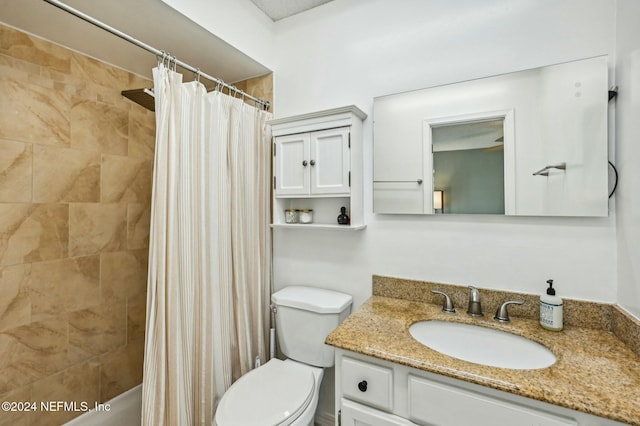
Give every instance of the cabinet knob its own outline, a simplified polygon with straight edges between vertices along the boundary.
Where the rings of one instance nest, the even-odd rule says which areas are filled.
[[[366,392],[367,388],[367,382],[368,381],[364,380],[358,383],[358,389],[362,392]]]
[[[302,164],[304,168],[305,167],[306,167],[308,163],[307,164],[307,160],[303,160]]]
[[[315,160],[311,159],[313,160],[310,160],[310,164],[311,166],[315,166],[316,163]]]

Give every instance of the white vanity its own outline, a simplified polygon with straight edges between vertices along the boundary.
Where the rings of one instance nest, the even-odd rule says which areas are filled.
[[[469,317],[462,308],[455,314],[443,313],[439,304],[427,303],[430,288],[442,289],[445,285],[426,283],[411,295],[401,292],[399,285],[388,286],[389,298],[376,289],[374,276],[374,295],[327,337],[326,343],[336,347],[335,413],[336,425],[355,426],[423,425],[434,426],[512,426],[528,425],[551,426],[585,426],[640,425],[640,356],[612,332],[617,315],[622,315],[615,306],[588,303],[586,315],[579,317],[591,322],[568,324],[561,333],[542,329],[535,318],[527,317],[526,306],[535,304],[530,299],[523,308],[513,308],[511,323],[498,323],[488,314],[480,318]],[[434,350],[415,339],[408,333],[412,324],[432,320],[454,322],[495,329],[525,338],[543,346],[553,353],[556,359],[552,366],[530,369],[503,368],[465,361]],[[502,294],[492,294],[487,290],[485,312],[494,312],[496,304],[504,302]],[[468,289],[449,285],[447,292],[462,292]],[[594,321],[598,309],[602,312],[602,327]],[[457,295],[456,306],[462,306],[462,299]]]
[[[336,350],[336,404],[340,424],[344,426],[394,426],[419,425],[450,426],[465,425],[488,426],[504,425],[569,426],[604,426],[625,424],[497,390],[417,369],[344,350]]]

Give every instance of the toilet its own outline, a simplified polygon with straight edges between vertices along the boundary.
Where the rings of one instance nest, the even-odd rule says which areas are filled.
[[[280,349],[288,358],[284,361],[275,358],[241,377],[225,393],[219,403],[214,420],[215,426],[309,426],[313,424],[324,368],[334,366],[334,349],[324,343],[326,336],[340,324],[350,313],[352,297],[344,293],[304,286],[291,286],[274,293],[271,300],[276,309],[276,332]]]

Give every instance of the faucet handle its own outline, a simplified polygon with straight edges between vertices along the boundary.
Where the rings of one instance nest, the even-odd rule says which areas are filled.
[[[437,294],[444,296],[442,311],[446,313],[456,313],[456,311],[450,298],[446,293],[440,291],[432,290],[431,291],[432,293]]]
[[[521,305],[525,303],[524,301],[507,301],[502,304],[498,309],[493,319],[502,322],[509,322],[511,321],[507,309],[508,305],[513,304]]]

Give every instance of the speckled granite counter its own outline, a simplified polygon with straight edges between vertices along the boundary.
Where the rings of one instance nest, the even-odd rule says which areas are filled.
[[[485,309],[485,316],[479,319],[468,316],[458,304],[458,314],[451,315],[440,312],[441,305],[377,296],[373,296],[327,337],[326,343],[343,349],[485,386],[633,425],[640,425],[640,357],[611,332],[603,329],[567,325],[562,332],[553,332],[542,329],[537,320],[518,317],[514,308],[511,323],[502,324],[492,320],[493,312]],[[410,336],[408,329],[412,323],[429,319],[461,322],[503,330],[531,339],[549,348],[557,357],[556,363],[549,368],[534,370],[515,370],[489,367],[456,359],[435,351],[419,343]]]

